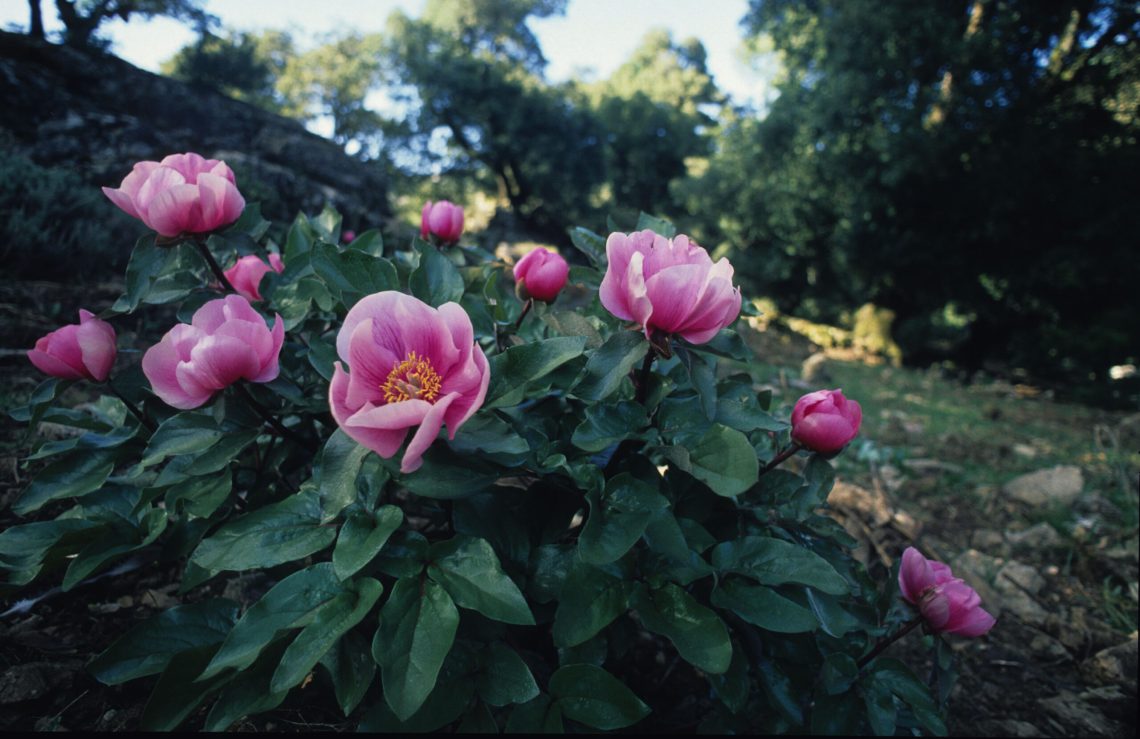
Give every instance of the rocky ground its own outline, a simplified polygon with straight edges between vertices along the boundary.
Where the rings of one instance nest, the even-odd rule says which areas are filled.
[[[814,349],[798,338],[772,329],[749,337],[763,360],[758,372],[786,405],[807,389],[822,386],[860,389],[866,396],[863,444],[838,465],[841,478],[828,502],[833,514],[860,543],[856,553],[875,576],[884,577],[907,545],[948,563],[981,594],[985,607],[997,616],[997,626],[984,639],[953,639],[961,674],[949,700],[949,728],[954,735],[1130,737],[1136,733],[1137,675],[1137,535],[1134,502],[1140,469],[1140,416],[1061,406],[1038,393],[1007,387],[959,387],[927,375],[824,357],[800,365]],[[51,592],[51,582],[37,582],[21,594],[0,602],[0,728],[8,730],[134,730],[151,685],[147,679],[108,689],[86,674],[85,664],[128,627],[177,602],[176,569],[140,559],[135,568],[109,575],[65,594]],[[235,726],[244,730],[348,730],[354,728],[322,697],[330,694],[319,670],[313,685],[291,695],[289,705]],[[48,328],[31,319],[6,321],[0,363],[9,405],[37,382],[19,351]],[[5,420],[0,451],[0,528],[16,522],[6,509],[26,481],[17,457],[25,450],[23,430]],[[16,303],[9,293],[0,294],[0,308],[6,316],[75,315],[67,289],[42,285]],[[951,409],[964,408],[971,398],[982,398],[979,414],[1004,420],[989,429],[970,417],[965,433],[917,410],[933,396],[965,393],[949,400]],[[210,585],[211,593],[250,603],[265,584],[237,576]],[[890,648],[921,672],[930,650],[913,634]],[[877,410],[874,386],[911,396],[910,405],[887,398]],[[20,596],[47,596],[7,614]],[[1023,426],[1034,430],[1022,439],[1016,431]],[[1061,437],[1073,428],[1073,446]]]

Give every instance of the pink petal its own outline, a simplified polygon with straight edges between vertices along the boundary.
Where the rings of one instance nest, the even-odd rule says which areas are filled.
[[[646,292],[651,308],[651,313],[647,322],[668,333],[673,333],[684,326],[690,313],[696,304],[704,288],[708,268],[700,265],[678,265],[658,272],[645,280]]]
[[[82,362],[92,378],[99,383],[107,379],[116,356],[115,333],[112,327],[105,322],[95,318],[83,319],[76,332],[76,337],[81,354]]]
[[[608,265],[599,289],[599,298],[605,309],[621,320],[632,320],[633,316],[627,301],[626,288],[626,277],[630,260],[635,252],[632,241],[624,234],[616,232],[607,237],[606,250]]]
[[[258,357],[261,365],[261,370],[253,376],[248,378],[251,382],[259,383],[270,382],[279,375],[279,355],[284,341],[284,327],[283,322],[279,314],[275,314],[274,325],[270,333],[271,340],[269,349],[260,353]],[[263,321],[258,324],[264,328]]]
[[[482,349],[476,345],[472,353],[472,363],[474,371],[478,377],[476,388],[467,387],[460,391],[456,386],[454,392],[460,392],[460,397],[452,403],[445,419],[450,439],[454,439],[457,431],[483,404],[489,385],[490,375],[488,362]],[[445,382],[444,392],[451,392]]]
[[[145,353],[142,360],[142,369],[156,395],[170,406],[184,410],[198,407],[208,401],[212,394],[210,390],[195,385],[189,392],[179,380],[177,369],[182,363],[172,330],[157,344],[149,348]]]
[[[422,456],[438,436],[446,413],[451,404],[460,396],[456,393],[452,393],[438,399],[423,418],[406,450],[401,462],[401,473],[408,474],[415,471],[422,465]],[[402,405],[405,403],[398,403],[392,405]]]
[[[198,186],[188,184],[182,184],[170,187],[156,193],[146,206],[143,221],[162,236],[173,237],[193,229],[200,219]]]
[[[208,334],[212,333],[225,323],[231,320],[241,320],[264,325],[265,319],[252,307],[247,299],[238,295],[228,295],[222,298],[207,302],[194,313],[190,324]]]
[[[130,196],[120,189],[113,189],[106,187],[101,187],[102,191],[111,201],[114,204],[130,216],[141,219],[140,215],[136,209],[133,201]]]
[[[959,618],[954,626],[945,630],[964,637],[977,637],[988,633],[996,623],[996,619],[991,614],[980,608],[974,608]]]
[[[364,426],[350,426],[349,423],[357,409],[348,408],[345,403],[345,396],[348,386],[348,376],[344,371],[339,361],[334,366],[334,376],[330,385],[330,409],[334,419],[340,428],[357,442],[385,458],[390,458],[398,451],[407,434],[407,428],[381,429]]]
[[[145,220],[146,214],[150,204],[159,193],[176,186],[188,184],[186,178],[179,172],[171,167],[159,166],[150,170],[146,177],[139,186],[137,192],[131,195],[141,218]]]
[[[60,359],[37,348],[28,351],[27,356],[34,366],[46,374],[62,379],[82,379],[86,378],[86,373],[78,370]]]
[[[346,397],[347,406],[354,411],[369,402],[378,404],[384,402],[384,398],[382,388],[392,370],[403,358],[397,358],[390,350],[373,340],[372,319],[367,319],[357,325],[349,344],[349,365],[351,372],[351,378]]]
[[[237,220],[245,206],[245,200],[231,181],[213,174],[205,172],[198,176],[198,185],[201,201],[201,219],[196,231],[203,232],[211,231],[230,224]]]
[[[793,424],[792,438],[806,448],[823,453],[828,453],[839,450],[853,439],[857,432],[843,416],[816,411],[806,416],[797,424]]]
[[[194,383],[205,389],[220,390],[245,377],[254,377],[261,369],[259,358],[254,348],[237,338],[221,335],[212,335],[202,339],[193,349],[190,361],[180,364],[176,371],[179,380],[185,388]]]
[[[934,574],[931,568],[931,564],[915,547],[908,547],[903,553],[898,577],[898,581],[901,594],[904,599],[912,604],[917,604],[921,598],[924,591],[934,584]]]

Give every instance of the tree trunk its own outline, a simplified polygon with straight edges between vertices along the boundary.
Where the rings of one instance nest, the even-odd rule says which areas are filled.
[[[40,0],[28,0],[30,13],[30,19],[29,36],[43,40],[45,37]]]

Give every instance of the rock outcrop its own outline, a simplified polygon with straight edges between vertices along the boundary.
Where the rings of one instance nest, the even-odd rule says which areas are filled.
[[[149,73],[113,56],[54,45],[25,36],[0,31],[0,146],[13,146],[41,167],[65,167],[80,174],[93,185],[117,186],[136,160],[159,159],[169,153],[192,151],[224,160],[236,171],[239,187],[249,202],[261,201],[263,215],[275,221],[290,221],[299,210],[315,214],[328,202],[343,213],[346,224],[357,229],[380,226],[390,215],[383,167],[348,157],[337,144],[306,131],[301,124],[209,90],[194,88],[180,81]]]

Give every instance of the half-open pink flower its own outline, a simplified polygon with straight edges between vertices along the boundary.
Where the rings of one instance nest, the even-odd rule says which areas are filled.
[[[856,436],[860,428],[862,416],[860,403],[844,397],[840,389],[815,391],[802,396],[794,406],[791,418],[792,427],[791,438],[802,447],[825,454],[838,452]]]
[[[724,257],[714,264],[705,249],[681,235],[668,239],[649,230],[630,234],[614,233],[609,236],[606,246],[608,265],[599,293],[603,306],[619,319],[636,321],[652,341],[652,333],[678,334],[692,344],[707,343],[721,329],[732,323],[739,314],[741,306],[741,289],[732,285],[734,269]]]
[[[464,222],[464,208],[445,200],[433,203],[428,200],[423,207],[421,217],[421,238],[426,239],[431,235],[436,237],[441,242],[447,244],[458,242],[463,230]]]
[[[526,254],[515,266],[513,272],[519,294],[524,300],[528,297],[547,302],[553,302],[567,282],[569,267],[562,255],[543,248],[538,248]]]
[[[223,161],[204,158],[194,153],[168,155],[161,162],[145,161],[136,164],[117,189],[103,187],[102,191],[112,202],[129,215],[138,219],[162,236],[174,237],[184,233],[206,233],[234,222],[242,212],[246,203],[236,187],[233,173]]]
[[[110,324],[94,316],[91,312],[81,309],[79,313],[81,323],[66,325],[38,339],[34,348],[27,353],[29,360],[44,373],[62,379],[86,379],[100,383],[107,379],[116,356],[116,333]]]
[[[993,627],[996,621],[994,617],[980,607],[980,598],[976,592],[960,579],[954,577],[950,567],[940,562],[927,559],[913,547],[909,547],[904,551],[898,577],[899,587],[903,599],[917,607],[930,631],[937,633],[945,632],[970,637],[982,636]]]
[[[451,440],[465,421],[483,404],[490,378],[489,365],[482,349],[474,342],[472,322],[464,309],[452,301],[435,309],[415,298],[392,290],[364,297],[351,308],[337,337],[337,353],[350,372],[337,361],[330,389],[330,407],[335,421],[353,439],[386,459],[396,455],[411,428],[418,426],[401,460],[401,472],[410,473],[421,467],[422,457],[445,423]]]
[[[224,275],[238,293],[252,302],[259,301],[263,299],[259,291],[259,284],[266,273],[271,269],[280,275],[284,270],[284,265],[280,256],[275,252],[269,252],[269,265],[253,254],[239,258],[233,266],[224,271]]]
[[[142,361],[142,368],[156,395],[174,408],[189,409],[203,405],[217,392],[242,379],[259,383],[270,382],[279,375],[278,359],[284,337],[284,325],[280,316],[276,315],[272,331],[264,318],[254,310],[247,299],[238,295],[229,295],[205,304],[194,313],[190,324],[178,324],[165,334],[159,343],[147,350]]]

